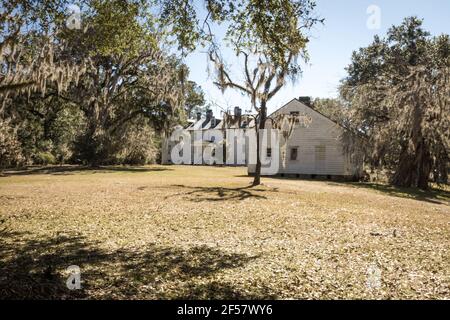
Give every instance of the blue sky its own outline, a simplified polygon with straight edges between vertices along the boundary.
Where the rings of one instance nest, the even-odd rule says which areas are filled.
[[[450,0],[323,0],[317,0],[317,13],[326,20],[324,25],[315,27],[311,32],[311,40],[308,47],[310,61],[304,67],[302,77],[294,84],[288,84],[269,102],[269,111],[273,111],[295,97],[301,96],[324,97],[333,97],[337,95],[337,87],[340,81],[345,75],[345,68],[350,62],[352,51],[370,44],[375,34],[384,35],[389,27],[400,24],[405,17],[414,15],[424,19],[424,28],[433,34],[450,33]],[[222,94],[212,83],[212,78],[207,71],[207,56],[200,48],[185,60],[191,70],[190,79],[195,81],[202,86],[207,100],[219,106],[212,108],[218,117],[221,108],[231,108],[238,106],[249,109],[249,99],[233,90],[229,90]],[[370,5],[377,5],[380,9],[380,29],[371,29],[367,27],[367,22],[371,15],[366,12]],[[225,57],[229,57],[232,63],[231,68],[233,74],[239,75],[241,70],[238,63],[233,62],[231,53],[225,52]]]

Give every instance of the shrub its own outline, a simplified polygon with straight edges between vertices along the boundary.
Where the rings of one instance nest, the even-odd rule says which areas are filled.
[[[55,157],[52,153],[48,152],[38,152],[35,157],[35,163],[38,164],[43,165],[47,165],[56,164],[57,162]]]
[[[121,150],[117,153],[116,162],[120,164],[141,165],[155,163],[158,149],[155,143],[154,131],[148,126],[129,128],[126,133],[121,144],[122,146]]]

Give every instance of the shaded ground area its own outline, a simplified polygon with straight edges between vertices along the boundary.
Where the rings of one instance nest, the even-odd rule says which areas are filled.
[[[252,188],[243,168],[181,167],[149,166],[145,167],[109,167],[101,168],[63,167],[33,168],[16,172],[8,172],[0,180],[0,298],[65,299],[94,299],[117,298],[145,299],[300,298],[344,299],[351,298],[450,299],[450,208],[448,202],[448,189],[432,190],[427,193],[378,185],[263,178],[263,186]],[[82,290],[69,290],[66,286],[67,268],[72,265],[80,266]]]
[[[85,237],[74,235],[59,235],[53,238],[28,239],[26,234],[2,232],[0,245],[2,264],[0,268],[0,297],[4,299],[37,299],[110,298],[184,299],[225,298],[263,298],[263,293],[249,292],[244,295],[234,290],[232,285],[215,281],[205,284],[198,284],[191,280],[198,278],[207,279],[221,270],[240,267],[249,261],[256,258],[240,254],[229,254],[204,246],[195,246],[185,250],[149,244],[137,250],[131,248],[117,250],[110,252],[99,248],[98,243],[90,243]],[[66,269],[73,264],[81,268],[82,289],[78,290],[67,290],[66,281],[71,273]]]

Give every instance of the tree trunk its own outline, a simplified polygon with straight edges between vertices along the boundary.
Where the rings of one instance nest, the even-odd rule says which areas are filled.
[[[412,151],[407,141],[404,146],[403,146],[399,161],[398,167],[391,181],[392,184],[396,186],[407,187],[417,187],[424,190],[428,189],[428,183],[431,170],[431,159],[427,143],[423,136],[422,132],[423,108],[418,98],[416,104],[413,110],[412,119],[412,129],[410,133],[410,140],[414,146]]]
[[[391,180],[391,184],[392,184],[398,187],[411,187],[413,184],[414,179],[415,181],[415,177],[416,170],[414,170],[414,156],[409,153],[406,146],[403,152],[401,153],[398,166]]]
[[[417,187],[423,190],[427,190],[429,187],[429,180],[431,169],[431,157],[425,142],[422,138],[418,152],[418,157],[417,180]]]
[[[406,146],[401,154],[398,167],[394,175],[391,180],[391,183],[396,186],[403,187],[417,187],[423,190],[427,190],[429,186],[428,182],[431,170],[431,158],[423,138],[416,146],[414,154],[409,153]]]
[[[87,120],[87,124],[85,130],[77,141],[76,146],[78,156],[83,163],[87,165],[92,167],[96,167],[100,165],[102,158],[99,154],[99,150],[101,146],[101,144],[98,140],[97,132],[100,127],[100,121],[98,115],[97,109],[96,102],[92,102],[84,108],[84,114]]]
[[[255,123],[255,129],[257,125],[258,127],[257,131],[256,129],[257,149],[257,158],[255,172],[254,180],[252,184],[252,186],[256,186],[260,185],[261,181],[261,161],[260,156],[261,146],[261,142],[260,135],[265,128],[265,124],[267,117],[267,111],[266,102],[264,99],[262,102],[261,100],[261,105],[259,115],[259,123]]]

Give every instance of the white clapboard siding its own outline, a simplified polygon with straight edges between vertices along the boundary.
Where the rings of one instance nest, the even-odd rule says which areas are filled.
[[[323,115],[295,99],[294,99],[278,110],[271,115],[273,119],[278,113],[289,114],[292,112],[297,112],[310,116],[312,121],[309,127],[296,126],[285,147],[281,147],[280,156],[280,169],[279,173],[290,174],[329,175],[351,176],[356,173],[356,167],[351,164],[349,155],[345,154],[341,137],[345,129]],[[290,148],[298,147],[298,155],[296,160],[290,160]],[[249,167],[249,172],[254,172],[254,166]],[[271,127],[270,121],[267,121],[267,128]]]

